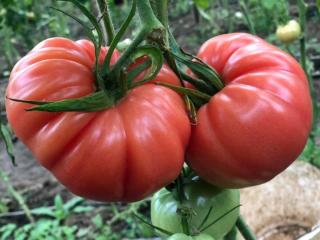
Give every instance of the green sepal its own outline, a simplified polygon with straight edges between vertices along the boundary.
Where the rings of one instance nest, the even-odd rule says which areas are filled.
[[[102,75],[104,76],[109,73],[110,67],[110,63],[112,56],[113,53],[117,46],[119,42],[123,36],[129,25],[131,23],[136,11],[136,0],[133,0],[132,2],[132,6],[129,14],[126,19],[121,26],[119,30],[116,34],[110,45],[110,47],[107,54],[102,67]]]
[[[185,65],[195,74],[202,80],[208,84],[212,85],[218,90],[222,89],[224,86],[218,74],[212,67],[205,63],[200,59],[181,50],[180,53],[176,52],[178,53],[172,52],[172,53],[176,59],[178,61],[184,64]]]
[[[169,236],[174,234],[172,233],[171,232],[156,226],[151,223],[150,223],[138,215],[139,214],[133,213],[133,216],[143,223],[152,228],[159,231],[160,232],[161,232],[164,234]]]
[[[137,66],[132,70],[128,73],[128,78],[131,83],[139,74],[140,74],[144,71],[148,69],[149,67],[150,69],[151,64],[151,60],[147,59],[147,60]]]
[[[11,98],[7,98],[16,102],[28,103],[29,104],[37,105],[38,106],[26,109],[26,111],[33,111],[56,112],[95,112],[104,110],[113,106],[115,102],[115,98],[110,96],[104,91],[100,91],[80,98],[74,99],[69,99],[53,102],[23,100]]]
[[[164,59],[161,51],[159,48],[152,46],[141,46],[143,47],[138,47],[131,56],[132,59],[137,59],[143,56],[148,56],[151,62],[151,66],[148,68],[147,72],[143,78],[142,80],[136,82],[132,81],[135,79],[129,78],[128,81],[132,83],[130,88],[133,88],[141,85],[155,78],[161,69],[162,65],[163,65]],[[134,75],[128,75],[131,77]],[[141,72],[144,70],[143,68]]]
[[[201,229],[200,228],[200,232],[204,232],[205,230],[209,228],[216,223],[229,214],[242,206],[241,205],[240,203],[239,205],[237,205],[230,209],[226,212],[217,218],[212,222],[207,225]]]
[[[76,21],[81,25],[82,25],[88,38],[91,40],[94,45],[95,51],[95,66],[96,84],[97,88],[102,89],[104,89],[104,82],[101,76],[100,71],[101,71],[99,67],[99,57],[101,49],[103,38],[103,36],[101,28],[97,19],[96,18],[86,7],[76,0],[58,0],[60,1],[69,2],[75,5],[87,18],[90,22],[92,24],[93,28],[92,28],[80,19],[60,9],[52,7],[54,9],[61,12],[66,15],[70,17]],[[94,37],[93,30],[96,30],[98,37],[98,38]]]
[[[213,95],[217,93],[218,91],[211,85],[210,85],[203,81],[203,80],[192,77],[186,73],[182,70],[179,70],[180,72],[181,77],[186,81],[190,83],[194,86],[200,91],[207,93],[210,95]]]
[[[194,89],[184,88],[186,87],[181,87],[170,84],[159,82],[155,83],[158,85],[164,86],[173,90],[177,92],[177,93],[181,93],[190,97],[193,97],[204,100],[206,102],[208,102],[211,98],[211,96],[207,94]]]
[[[13,165],[16,166],[15,158],[13,150],[13,145],[11,132],[9,128],[1,122],[1,118],[0,121],[0,135],[3,140],[5,144],[7,153],[9,156]]]

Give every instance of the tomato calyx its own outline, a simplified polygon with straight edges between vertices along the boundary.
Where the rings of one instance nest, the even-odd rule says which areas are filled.
[[[196,84],[202,81],[207,87],[208,94],[214,94],[223,88],[224,86],[217,72],[210,66],[202,61],[202,60],[191,54],[187,53],[181,49],[179,53],[173,53],[174,57],[175,55],[176,60],[188,67],[195,75],[199,77],[199,79],[194,79],[190,76],[187,80],[192,81]],[[200,87],[204,85],[199,85]]]
[[[133,1],[131,10],[127,18],[112,41],[106,56],[102,64],[98,63],[102,46],[102,31],[98,21],[83,5],[74,0],[63,0],[74,4],[89,20],[93,27],[93,29],[78,18],[67,13],[59,9],[54,9],[71,17],[83,26],[86,31],[87,35],[92,42],[94,46],[95,59],[94,66],[92,71],[95,77],[95,83],[96,91],[89,95],[83,97],[72,99],[65,99],[60,101],[50,102],[25,99],[18,99],[6,97],[13,101],[37,105],[25,110],[30,111],[65,112],[91,112],[102,111],[113,106],[132,89],[141,85],[153,79],[159,72],[163,64],[163,56],[160,49],[152,45],[145,45],[141,47],[136,47],[130,55],[129,61],[125,61],[123,64],[112,66],[110,65],[111,59],[116,47],[135,14],[136,8],[136,1]],[[146,55],[148,59],[145,63],[138,66],[128,73],[127,69],[128,65],[132,63],[138,58]],[[145,71],[144,77],[139,81],[134,81],[137,76],[143,72]],[[93,30],[97,31],[98,37],[93,36]]]

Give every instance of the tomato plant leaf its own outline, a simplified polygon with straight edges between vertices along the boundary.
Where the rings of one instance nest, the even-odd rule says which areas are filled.
[[[210,5],[210,0],[193,0],[193,2],[197,7],[205,9],[209,7]]]
[[[73,99],[69,99],[53,102],[23,100],[11,98],[7,98],[16,102],[28,103],[29,104],[37,105],[38,106],[25,109],[28,111],[34,111],[57,112],[92,112],[101,111],[106,109],[110,107],[114,104],[114,98],[108,95],[103,91],[99,91],[81,98]]]
[[[272,10],[276,5],[278,1],[279,0],[269,0],[267,1],[261,1],[262,6],[267,9],[270,10]]]
[[[66,211],[70,211],[79,205],[84,202],[84,199],[80,197],[75,197],[73,198],[64,204],[64,208]]]
[[[16,166],[15,158],[13,149],[13,145],[11,133],[8,127],[1,122],[1,118],[0,120],[0,135],[1,137],[4,141],[6,148],[6,150],[11,160],[13,165]]]
[[[32,209],[31,212],[34,215],[44,216],[55,217],[55,214],[53,208],[45,207],[39,207],[41,208]]]
[[[318,8],[319,14],[320,12],[320,0],[316,0],[316,4]]]

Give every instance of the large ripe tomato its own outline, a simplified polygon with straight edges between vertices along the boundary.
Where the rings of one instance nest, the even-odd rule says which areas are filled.
[[[182,233],[177,233],[173,235],[168,238],[167,240],[214,240],[214,237],[213,239],[210,235],[204,234],[200,234],[196,236],[188,236]]]
[[[211,98],[209,102],[200,108],[198,112],[198,123],[193,127],[191,139],[187,152],[187,161],[194,171],[207,181],[221,187],[236,188],[259,184],[271,179],[283,170],[297,158],[306,143],[311,126],[312,118],[312,106],[307,79],[300,65],[289,55],[259,38],[246,33],[237,33],[218,36],[207,41],[200,49],[198,57],[216,69],[226,86],[222,90]]]
[[[130,91],[110,109],[98,112],[67,112],[59,113],[37,112],[28,112],[24,111],[31,105],[14,102],[9,100],[6,103],[8,119],[16,134],[31,150],[40,163],[49,170],[69,189],[76,194],[88,198],[105,201],[135,201],[143,198],[174,180],[179,173],[183,164],[185,149],[189,139],[190,131],[190,126],[183,102],[180,96],[170,89],[152,84],[146,84]],[[52,38],[42,42],[16,64],[11,74],[8,88],[6,93],[8,97],[27,100],[52,101],[85,96],[95,91],[94,86],[93,60],[84,44],[63,38]]]
[[[239,205],[240,197],[239,190],[221,189],[211,185],[201,180],[199,181],[194,181],[186,185],[184,189],[185,190],[186,200],[184,204],[190,207],[194,210],[195,214],[190,221],[190,229],[200,231],[199,226],[207,215],[210,208],[212,207],[212,210],[204,226],[208,225],[233,208]],[[181,219],[177,212],[180,205],[178,201],[174,198],[173,194],[165,189],[162,189],[152,197],[151,208],[151,219],[154,226],[159,227],[173,233],[182,233],[183,231],[181,224]],[[207,229],[203,233],[207,234],[216,239],[220,239],[230,231],[234,225],[239,215],[239,208],[238,208],[227,215]]]

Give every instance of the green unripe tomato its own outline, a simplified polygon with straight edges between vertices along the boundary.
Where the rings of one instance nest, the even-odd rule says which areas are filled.
[[[276,33],[277,39],[286,44],[290,43],[296,40],[300,37],[301,32],[301,28],[299,24],[296,20],[290,20],[286,25],[282,26],[278,26]]]
[[[206,222],[203,226],[207,226],[221,216],[239,204],[240,198],[239,190],[227,189],[220,189],[201,180],[197,180],[185,185],[184,187],[186,198],[184,205],[191,207],[194,213],[189,221],[190,228],[191,230],[200,231],[199,226],[202,222],[212,206],[212,210]],[[181,218],[177,211],[180,205],[178,201],[174,198],[173,194],[165,189],[162,189],[153,196],[151,203],[151,218],[153,225],[161,228],[173,233],[183,233],[181,222]],[[233,227],[239,215],[239,208],[238,208],[228,214],[210,227],[206,229],[203,233],[207,234],[216,239],[220,239],[226,235]]]
[[[182,233],[177,233],[173,235],[168,238],[167,240],[214,240],[214,237],[213,239],[210,235],[204,234],[200,234],[196,236],[188,236]]]

